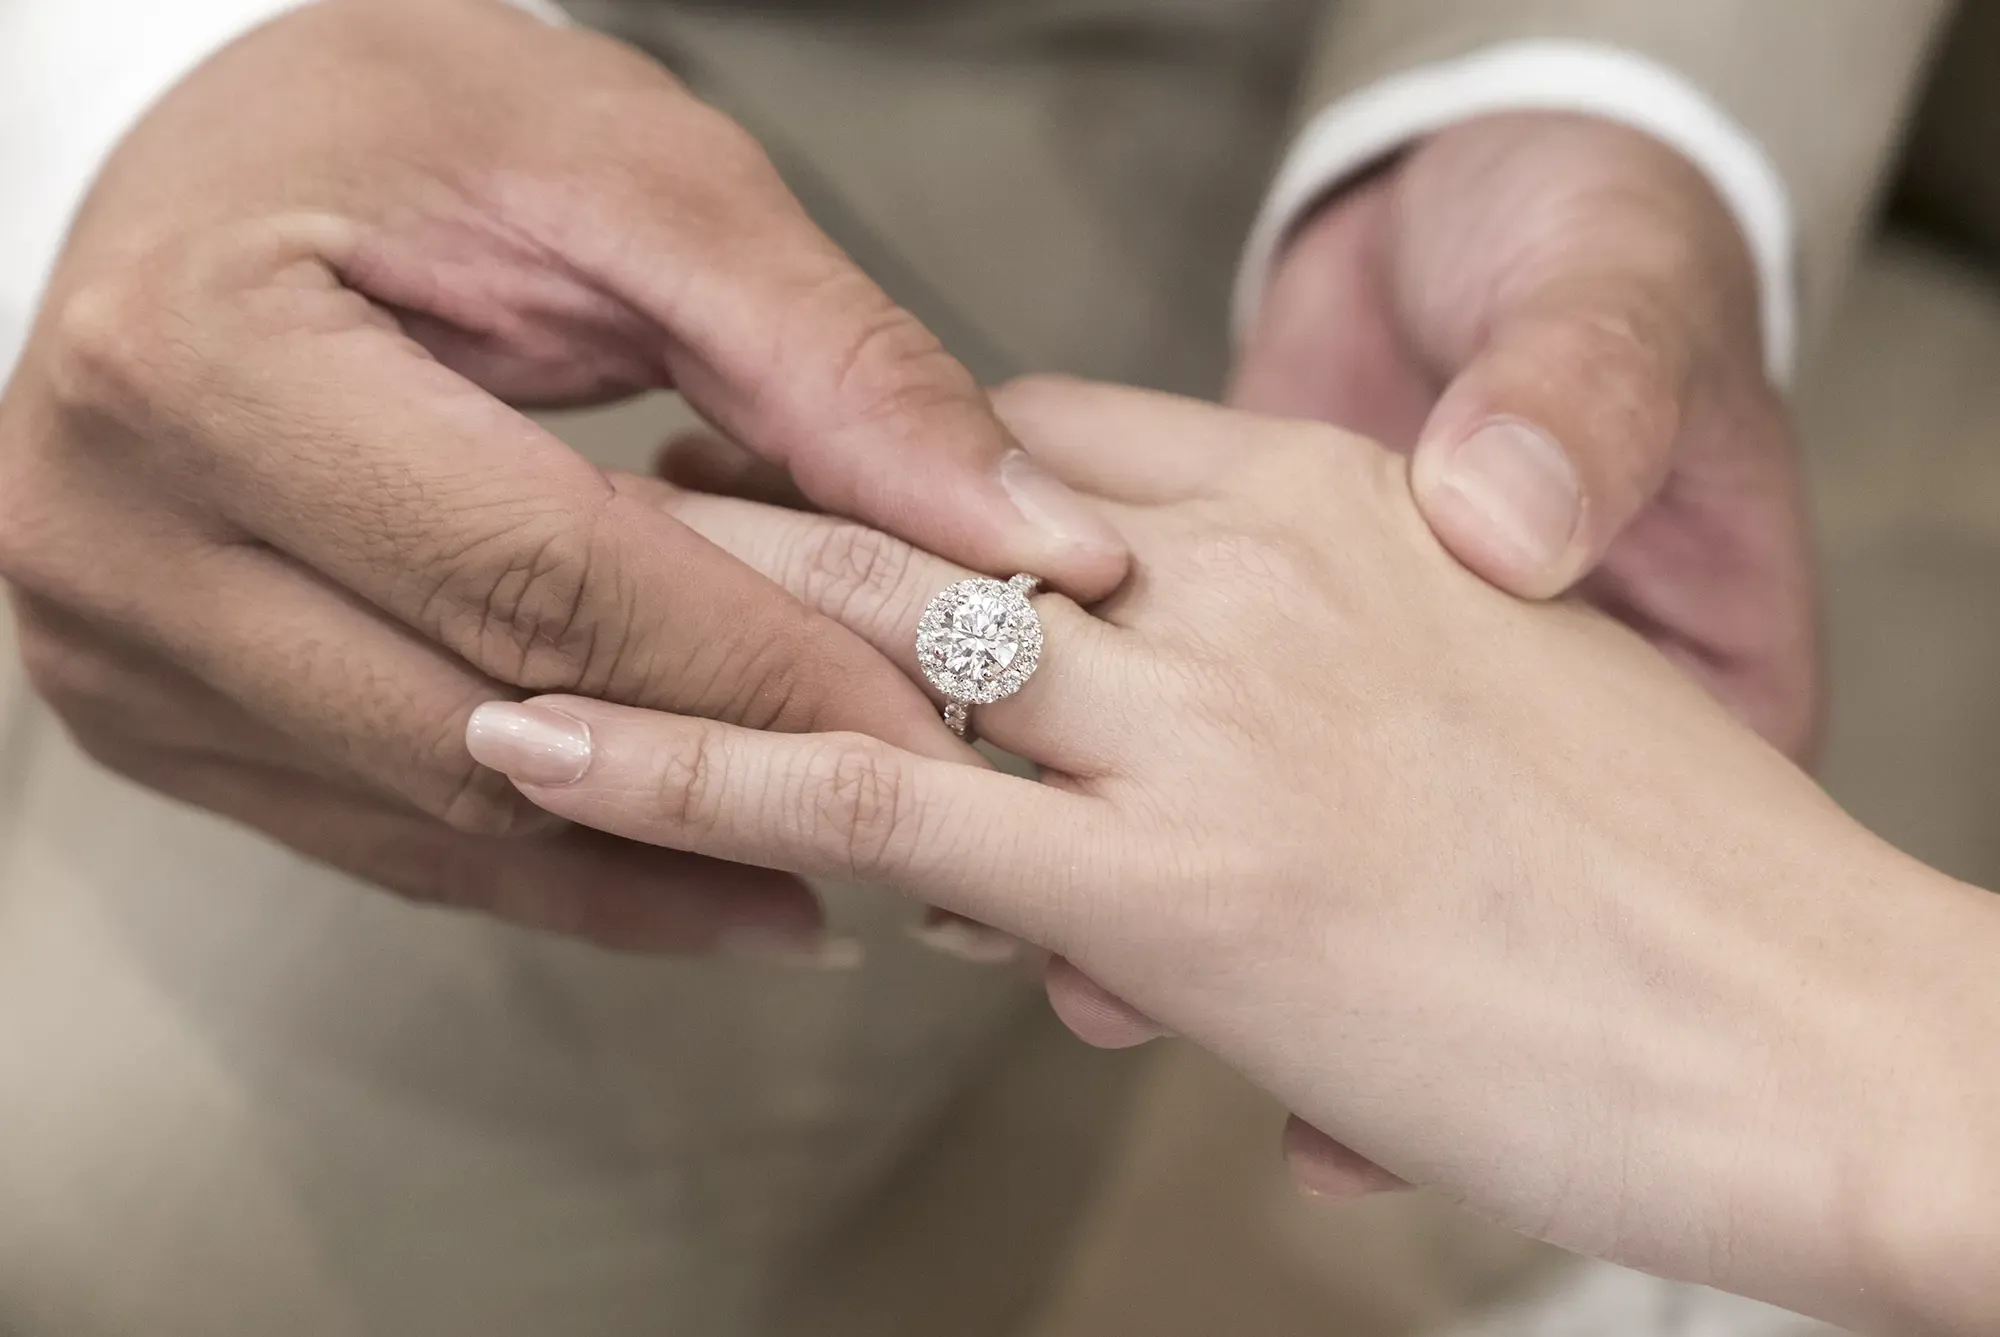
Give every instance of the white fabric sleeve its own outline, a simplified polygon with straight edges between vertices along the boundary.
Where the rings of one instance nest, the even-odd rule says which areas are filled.
[[[1253,320],[1284,242],[1306,213],[1360,171],[1412,141],[1477,116],[1510,111],[1560,111],[1594,115],[1642,130],[1682,153],[1705,173],[1738,221],[1759,270],[1768,375],[1782,387],[1795,375],[1799,339],[1798,238],[1792,201],[1782,174],[1754,136],[1685,78],[1657,62],[1614,46],[1581,42],[1523,40],[1397,74],[1331,106],[1305,127],[1285,162],[1249,239],[1237,284],[1233,323],[1240,334]]]
[[[0,381],[9,374],[24,344],[47,274],[60,250],[70,219],[110,151],[153,102],[208,56],[262,23],[299,7],[310,0],[0,0]],[[549,0],[509,0],[552,21],[562,21],[562,11]]]

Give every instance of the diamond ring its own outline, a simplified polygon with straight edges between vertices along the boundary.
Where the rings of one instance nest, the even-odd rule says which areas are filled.
[[[947,588],[930,602],[920,621],[917,636],[918,663],[926,677],[949,701],[944,713],[946,722],[959,737],[968,737],[970,706],[996,703],[1018,693],[1038,668],[1043,644],[1043,627],[1029,600],[1042,586],[1033,576],[1019,575],[1007,582],[981,578],[962,581]]]

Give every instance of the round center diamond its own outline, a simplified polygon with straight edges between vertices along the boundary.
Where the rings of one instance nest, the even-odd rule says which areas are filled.
[[[982,684],[992,679],[1012,665],[1020,650],[1021,640],[1009,629],[1007,601],[989,592],[978,592],[961,602],[951,616],[945,636],[945,666],[954,675],[976,684]]]
[[[1035,672],[1044,639],[1040,621],[1024,592],[998,580],[976,579],[957,583],[938,595],[925,611],[918,630],[918,659],[925,676],[946,697],[963,704],[990,704],[1017,693]]]

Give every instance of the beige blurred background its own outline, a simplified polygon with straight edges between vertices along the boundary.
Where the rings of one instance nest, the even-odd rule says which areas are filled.
[[[1561,1279],[1573,1264],[1416,1196],[1334,1208],[1300,1198],[1284,1179],[1275,1150],[1282,1112],[1209,1061],[1172,1045],[1121,1057],[1086,1052],[1043,1018],[1014,1035],[922,1153],[824,1239],[840,1293],[794,1296],[792,1331],[819,1337],[940,1337],[1010,1325],[1020,1337],[1406,1337],[1428,1334]],[[1945,245],[1964,231],[1928,205],[1923,180],[1955,170],[1952,153],[1920,154],[1910,213],[1930,230],[1891,233],[1869,254],[1799,395],[1825,562],[1833,704],[1824,773],[1835,794],[1863,821],[1915,855],[1971,881],[2000,888],[2000,397],[2000,280],[1970,252]],[[1056,176],[1018,108],[1047,105],[1038,90],[941,67],[928,94],[950,113],[891,124],[871,86],[889,77],[862,43],[828,63],[823,48],[719,28],[703,34],[708,56],[736,77],[728,104],[757,128],[784,126],[789,146],[847,189],[834,233],[896,271],[884,277],[988,374],[1047,366],[1183,386],[1213,378],[1225,355],[1219,316],[1231,258],[1268,166],[1235,147],[1251,135],[1276,143],[1283,102],[1195,101],[1188,90],[1115,85],[1088,91],[1118,119],[1145,118],[1180,135],[1184,157],[1237,158],[1234,188],[1198,202],[1214,241],[1195,255],[1163,255],[1131,242],[1145,222],[1070,193],[1092,178],[1092,142]],[[677,420],[671,405],[653,402],[562,424],[574,439],[635,460]],[[981,251],[1001,231],[1043,270],[1033,283]],[[1046,235],[1010,211],[1010,195],[1039,197]],[[966,141],[982,144],[981,171],[945,180]],[[939,296],[991,323],[971,330],[934,306]],[[1173,275],[1125,306],[1145,275]],[[139,1141],[130,1165],[160,1159]],[[1050,1196],[1049,1180],[1068,1181],[1075,1193]],[[1006,1265],[1029,1254],[1047,1269]]]

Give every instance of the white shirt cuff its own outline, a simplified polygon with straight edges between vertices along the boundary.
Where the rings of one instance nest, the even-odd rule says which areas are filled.
[[[1776,385],[1789,385],[1798,361],[1799,313],[1795,218],[1782,174],[1752,135],[1686,79],[1656,62],[1617,47],[1584,42],[1524,41],[1490,48],[1466,57],[1410,70],[1369,87],[1326,110],[1306,127],[1290,152],[1251,235],[1238,280],[1233,318],[1239,334],[1253,321],[1285,240],[1307,212],[1357,172],[1414,140],[1484,114],[1530,110],[1585,113],[1617,122],[1651,135],[1682,153],[1705,173],[1738,221],[1760,274],[1767,371]]]
[[[9,374],[26,339],[43,286],[61,248],[70,219],[113,148],[157,99],[209,56],[260,24],[304,5],[303,0],[0,0],[0,202],[0,381]],[[563,21],[562,10],[550,0],[509,0],[551,21]]]

